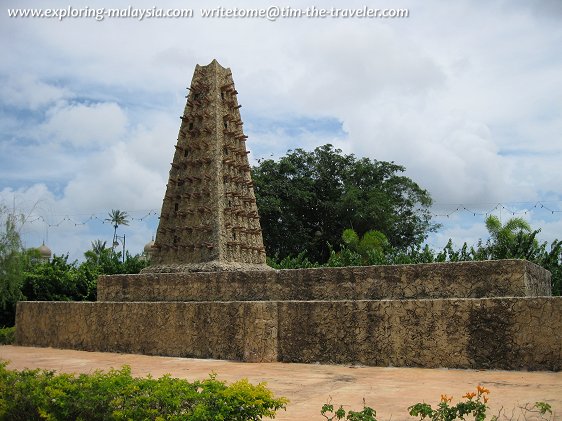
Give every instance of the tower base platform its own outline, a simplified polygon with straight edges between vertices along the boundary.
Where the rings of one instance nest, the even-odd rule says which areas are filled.
[[[246,361],[251,362],[283,362],[353,364],[369,365],[521,370],[562,370],[562,297],[549,297],[550,273],[527,261],[513,261],[349,268],[253,272],[119,275],[100,278],[98,302],[18,302],[16,322],[18,345]],[[492,296],[500,291],[504,296]]]

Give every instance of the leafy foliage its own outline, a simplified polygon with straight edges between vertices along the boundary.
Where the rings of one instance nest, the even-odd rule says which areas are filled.
[[[18,300],[43,301],[96,301],[97,280],[100,275],[106,275],[127,273],[136,274],[149,263],[139,255],[132,256],[127,252],[126,259],[122,259],[121,253],[105,247],[104,243],[98,241],[91,244],[93,248],[85,253],[85,261],[81,263],[68,261],[68,255],[58,256],[54,255],[51,260],[46,262],[40,259],[36,250],[18,251],[19,266],[17,267],[18,285],[17,293],[9,305],[0,309],[0,325],[13,326],[15,319],[15,305]]]
[[[0,364],[0,420],[16,421],[50,420],[183,420],[260,420],[264,417],[274,418],[276,411],[286,408],[286,398],[275,398],[263,383],[254,386],[244,379],[227,386],[225,382],[217,380],[213,373],[209,379],[192,383],[166,375],[158,379],[132,377],[130,368],[126,366],[119,370],[97,371],[91,374],[56,374],[52,371],[38,370],[13,371],[6,369],[6,362]]]
[[[268,255],[281,259],[304,252],[313,261],[325,262],[331,253],[328,244],[339,245],[340,234],[346,227],[352,227],[361,236],[371,230],[377,230],[384,234],[393,248],[404,249],[419,244],[425,239],[428,233],[437,227],[430,222],[429,207],[431,203],[430,194],[408,178],[399,174],[406,169],[393,163],[371,160],[366,158],[358,159],[353,155],[344,155],[341,150],[326,145],[316,148],[312,153],[300,149],[290,152],[278,161],[264,160],[252,169],[255,191],[265,243]]]
[[[0,344],[4,345],[13,344],[15,341],[15,334],[16,328],[14,327],[8,327],[6,328],[0,328]]]
[[[23,217],[10,212],[4,207],[0,207],[0,214],[3,224],[3,228],[0,232],[0,326],[13,324],[16,303],[22,298],[21,287],[23,280],[23,269],[26,262],[26,257],[22,245],[18,227],[22,225]]]
[[[361,237],[351,228],[343,230],[339,252],[330,247],[330,256],[325,264],[314,263],[309,260],[304,252],[299,254],[297,258],[285,257],[281,262],[271,258],[268,264],[279,269],[289,269],[305,267],[338,267],[368,265],[414,264],[423,263],[510,259],[525,259],[535,263],[550,271],[552,275],[552,294],[558,296],[562,294],[562,241],[558,240],[553,241],[550,246],[545,242],[539,243],[536,237],[541,230],[534,230],[524,221],[516,219],[516,221],[509,220],[503,225],[493,215],[486,219],[486,225],[490,233],[490,237],[485,243],[480,240],[475,246],[468,246],[465,242],[460,249],[454,249],[451,239],[441,251],[436,252],[427,245],[423,246],[417,245],[404,250],[393,247],[387,242],[383,233],[376,231],[369,231]]]
[[[27,300],[36,301],[94,301],[96,297],[97,281],[99,275],[106,275],[124,273],[137,273],[148,264],[138,255],[132,256],[127,253],[127,257],[123,263],[120,253],[113,253],[111,249],[103,249],[98,255],[93,249],[85,253],[86,260],[80,264],[76,261],[69,263],[68,256],[55,256],[48,262],[38,262],[30,266],[24,274],[22,292]]]
[[[31,266],[24,274],[24,280],[22,288],[22,292],[27,300],[48,301],[90,300],[95,299],[95,278],[91,278],[93,274],[87,274],[80,270],[78,266],[74,263],[68,263],[68,256],[55,256],[48,262],[42,262]]]
[[[306,257],[304,252],[302,252],[295,257],[287,256],[279,261],[276,261],[275,259],[267,257],[267,264],[271,267],[275,269],[288,269],[311,268],[317,267],[321,266],[317,263],[312,262]]]
[[[458,402],[455,406],[451,404],[453,398],[446,395],[441,395],[441,399],[436,409],[433,409],[430,404],[422,403],[418,403],[408,408],[410,416],[419,416],[421,421],[427,418],[433,421],[452,421],[460,419],[465,419],[466,416],[471,415],[475,421],[484,421],[486,417],[487,405],[489,390],[481,386],[477,386],[477,392],[468,392],[462,397],[466,400]]]
[[[100,275],[125,274],[135,274],[148,265],[147,261],[139,255],[132,255],[127,252],[124,260],[120,251],[116,253],[109,248],[97,248],[97,242],[92,242],[92,249],[84,253],[86,261],[80,265],[84,268],[86,267]]]
[[[469,392],[462,396],[463,400],[453,405],[453,397],[443,394],[437,407],[433,408],[430,404],[420,402],[408,407],[409,416],[419,417],[420,421],[427,419],[433,421],[449,421],[464,420],[485,421],[489,407],[486,405],[489,399],[490,390],[478,385],[475,392]],[[555,419],[551,405],[545,402],[537,402],[533,405],[527,404],[517,407],[521,416],[516,415],[516,408],[509,414],[503,414],[503,406],[498,413],[490,418],[491,421],[513,421],[523,419],[550,421]],[[327,421],[340,420],[365,421],[377,421],[376,412],[373,408],[366,406],[364,399],[362,411],[345,410],[342,405],[336,410],[329,400],[329,402],[323,405],[320,413]],[[529,414],[533,418],[526,418]]]
[[[451,241],[440,251],[436,252],[422,244],[428,233],[437,229],[437,225],[431,223],[429,209],[431,202],[429,194],[410,179],[401,175],[405,168],[392,163],[347,155],[328,144],[309,152],[299,149],[289,152],[277,161],[263,159],[253,170],[256,197],[260,213],[260,218],[269,265],[278,269],[286,269],[328,266],[429,263],[434,262],[504,259],[526,259],[544,267],[552,273],[552,291],[554,295],[562,295],[562,241],[556,240],[549,247],[547,243],[539,243],[536,237],[540,230],[533,230],[523,218],[512,218],[503,224],[496,216],[490,216],[485,221],[490,237],[486,242],[480,241],[471,247],[465,243],[458,251],[454,249]]]
[[[486,404],[489,400],[488,396],[491,392],[486,388],[481,386],[477,386],[476,392],[469,392],[462,396],[463,400],[454,405],[451,404],[453,396],[441,395],[441,400],[435,409],[430,405],[426,403],[418,403],[411,406],[408,409],[410,415],[419,417],[420,420],[428,419],[432,421],[444,421],[465,420],[467,416],[476,421],[485,421],[489,408]],[[552,409],[550,404],[543,402],[537,402],[532,406],[528,404],[519,408],[522,416],[526,421],[528,414],[537,414],[539,418],[532,417],[534,419],[547,421],[550,419],[545,416],[553,415]],[[502,415],[503,407],[497,415],[491,416],[491,421],[510,420],[515,420],[515,410],[509,415]]]
[[[343,243],[339,255],[331,250],[328,262],[328,266],[344,266],[372,264],[375,262],[383,263],[385,259],[385,252],[391,249],[386,237],[382,232],[374,230],[367,231],[361,238],[353,229],[345,229],[342,235]]]
[[[114,235],[113,239],[115,243],[116,237],[116,232],[119,226],[123,225],[127,226],[129,223],[129,219],[128,221],[129,216],[127,212],[113,209],[108,213],[108,218],[105,219],[105,221],[111,223],[114,228]]]
[[[96,300],[97,279],[99,275],[126,273],[139,273],[141,269],[147,266],[148,262],[139,255],[132,256],[127,252],[125,256],[106,247],[106,243],[98,240],[92,243],[92,249],[85,253],[85,261],[81,263],[68,261],[68,255],[54,256],[47,262],[43,260],[36,249],[23,249],[19,231],[25,222],[25,217],[11,212],[4,206],[0,206],[0,220],[2,224],[0,231],[0,326],[14,326],[16,303],[21,300],[60,301],[73,300]],[[115,233],[119,225],[128,225],[128,213],[117,210],[112,210],[107,221],[112,223],[114,228],[114,242],[117,238]]]
[[[363,401],[363,409],[360,411],[356,411],[350,410],[346,412],[342,405],[336,410],[334,410],[334,406],[330,403],[324,404],[321,410],[321,414],[325,419],[329,421],[338,420],[361,421],[377,421],[376,416],[376,411],[370,407],[366,406],[365,401]]]

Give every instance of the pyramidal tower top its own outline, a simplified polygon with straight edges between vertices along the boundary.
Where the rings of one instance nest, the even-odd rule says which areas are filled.
[[[247,137],[244,133],[237,100],[237,94],[230,69],[223,67],[214,59],[208,66],[196,66],[181,121],[179,133],[162,208],[150,265],[142,272],[172,272],[238,270],[267,270],[264,247],[245,143]]]

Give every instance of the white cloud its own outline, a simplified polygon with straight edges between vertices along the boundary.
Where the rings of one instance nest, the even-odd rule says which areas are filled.
[[[121,138],[125,133],[127,126],[127,116],[118,104],[110,103],[83,104],[79,103],[63,103],[55,106],[48,110],[46,122],[39,128],[40,132],[46,134],[58,142],[84,148],[94,148],[113,143]]]
[[[174,150],[174,146],[177,142],[180,119],[178,118],[181,112],[167,114],[156,112],[143,116],[142,121],[132,128],[126,141],[127,153],[130,157],[145,168],[158,174],[166,179],[168,175],[169,165],[173,157]]]
[[[277,156],[297,147],[309,149],[329,141],[349,153],[406,165],[408,175],[431,192],[436,202],[472,204],[484,208],[488,203],[562,199],[560,160],[562,153],[559,139],[562,128],[562,67],[560,13],[555,1],[512,2],[497,1],[477,6],[468,1],[448,2],[404,0],[400,5],[382,2],[381,7],[410,7],[408,20],[290,19],[273,22],[248,19],[108,20],[101,22],[90,20],[9,19],[5,14],[0,17],[0,44],[5,47],[0,69],[0,190],[21,195],[30,203],[41,197],[48,197],[50,215],[86,215],[115,208],[131,210],[160,208],[185,95],[195,64],[207,64],[214,58],[233,70],[253,158]],[[50,240],[58,247],[72,248],[74,254],[104,233],[104,226],[68,227],[51,230]],[[439,240],[453,236],[460,243],[483,237],[483,221],[471,218],[448,222],[437,236]],[[315,121],[338,121],[343,125],[332,133],[308,127],[293,131],[295,121]],[[150,224],[134,226],[138,243],[153,230]],[[554,220],[531,219],[552,232],[561,229]],[[175,1],[165,7],[193,7],[197,12],[199,5]],[[360,0],[333,4],[337,7],[361,7]],[[290,0],[291,7],[310,7],[306,1]],[[261,118],[277,122],[273,125],[256,127]],[[256,6],[262,3],[242,0],[237,7]],[[28,1],[22,7],[43,7],[42,2]],[[66,7],[62,0],[48,5]],[[147,0],[134,5],[152,7]]]
[[[335,134],[329,135],[324,132],[313,132],[304,129],[298,133],[289,133],[282,128],[278,127],[264,132],[259,131],[254,133],[251,129],[246,131],[249,137],[246,144],[247,148],[251,153],[250,158],[250,165],[257,165],[259,160],[266,159],[271,159],[276,160],[287,153],[288,149],[287,145],[292,145],[292,149],[300,148],[305,150],[310,151],[319,146],[327,144],[332,144],[335,148],[339,148],[345,153],[350,153],[349,147],[345,139]]]
[[[164,193],[165,180],[156,173],[145,168],[129,155],[127,145],[123,143],[113,145],[110,149],[92,156],[86,167],[70,181],[64,191],[65,201],[75,209],[79,209],[83,212],[89,209],[105,209],[126,207],[131,210],[142,209],[148,209],[159,207]]]
[[[104,222],[109,210],[113,208],[128,209],[130,224],[119,228],[119,235],[125,234],[127,250],[133,254],[141,253],[144,246],[155,233],[157,218],[153,212],[148,216],[148,211],[144,209],[135,210],[132,208],[119,206],[125,204],[120,197],[112,201],[111,196],[106,203],[85,202],[87,206],[83,207],[80,201],[88,196],[87,191],[80,193],[72,192],[63,198],[56,198],[46,185],[40,183],[16,190],[5,188],[0,191],[0,205],[5,206],[9,212],[14,208],[17,214],[21,214],[25,217],[25,221],[21,228],[22,239],[25,247],[37,247],[44,242],[50,247],[53,253],[58,255],[69,254],[71,260],[83,258],[83,252],[91,248],[91,243],[97,239],[110,242],[113,234],[113,229],[110,224]],[[94,191],[92,197],[101,197]],[[83,189],[88,189],[90,185],[83,185]]]
[[[315,109],[321,112],[342,114],[347,118],[351,109],[370,102],[387,92],[404,96],[425,94],[428,89],[439,86],[443,81],[443,75],[433,61],[420,53],[413,41],[399,38],[398,32],[389,27],[381,26],[374,28],[363,26],[343,26],[340,22],[329,34],[318,33],[300,43],[293,53],[293,57],[301,69],[289,93],[297,96],[307,105],[307,109]],[[306,62],[298,61],[296,57],[308,56]]]
[[[39,75],[23,74],[12,74],[0,84],[0,95],[6,105],[19,108],[27,108],[31,110],[35,110],[51,103],[69,96],[70,92],[63,87],[59,87],[45,82],[38,79]]]

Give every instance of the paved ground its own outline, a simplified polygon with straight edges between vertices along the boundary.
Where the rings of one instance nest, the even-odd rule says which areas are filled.
[[[497,412],[502,406],[510,411],[515,407],[529,402],[544,401],[550,403],[555,411],[555,420],[562,420],[562,373],[544,372],[524,372],[399,368],[362,367],[273,363],[250,363],[93,352],[10,346],[0,346],[0,359],[11,361],[8,366],[13,369],[32,368],[43,368],[69,372],[87,372],[97,369],[119,368],[126,364],[131,366],[134,375],[143,376],[149,373],[156,377],[169,373],[174,376],[191,380],[206,378],[210,372],[216,372],[219,379],[231,382],[241,378],[247,378],[253,383],[266,382],[277,396],[284,396],[291,400],[286,411],[278,412],[277,420],[322,420],[319,410],[331,397],[333,403],[357,410],[362,408],[362,400],[377,410],[379,421],[414,420],[407,415],[407,406],[420,401],[436,404],[443,393],[459,399],[464,393],[474,390],[479,384],[490,389],[490,405],[492,412]]]

